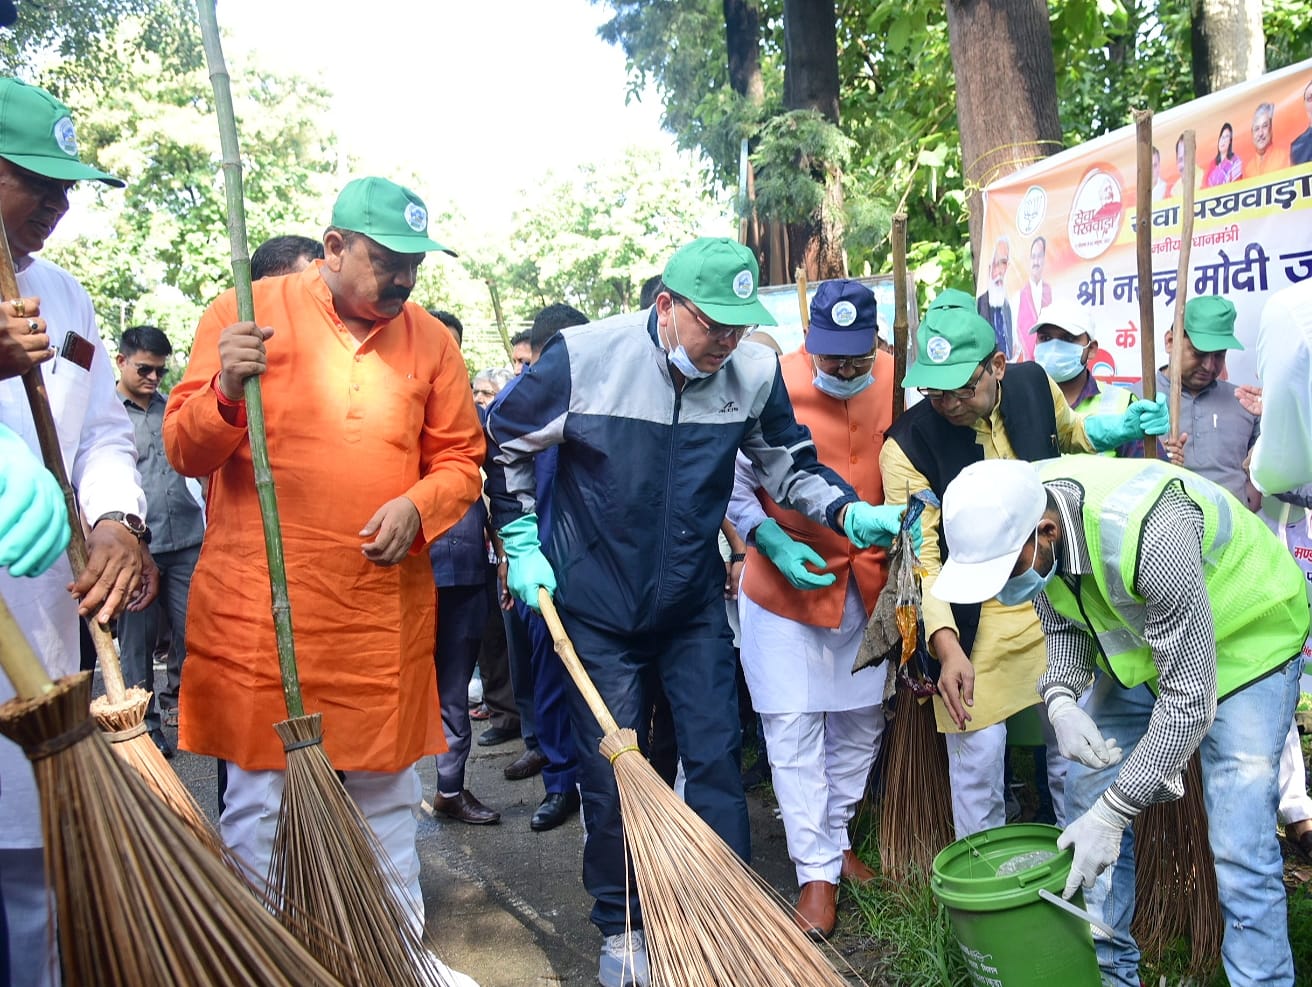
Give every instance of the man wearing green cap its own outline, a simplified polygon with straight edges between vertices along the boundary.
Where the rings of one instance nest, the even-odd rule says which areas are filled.
[[[142,572],[145,502],[136,468],[134,435],[125,410],[116,396],[112,362],[101,343],[89,295],[68,272],[36,256],[69,208],[68,192],[79,179],[121,187],[124,183],[80,160],[69,108],[42,89],[5,77],[0,80],[0,208],[21,297],[0,302],[0,396],[0,425],[12,430],[39,461],[41,454],[20,374],[40,364],[63,454],[83,519],[88,526],[89,565],[76,583],[63,557],[38,578],[21,580],[0,572],[0,591],[53,678],[77,671],[79,666],[78,611],[106,622],[137,592]],[[37,799],[30,764],[15,744],[0,739],[0,867],[15,985],[52,983],[58,963],[49,955],[53,934],[48,921]],[[13,695],[7,680],[0,684],[0,701]]]
[[[930,488],[941,499],[946,487],[967,464],[984,459],[1048,460],[1064,452],[1103,451],[1166,429],[1166,405],[1139,401],[1119,415],[1080,415],[1073,411],[1058,387],[1036,363],[1009,364],[997,349],[993,328],[977,312],[974,298],[951,289],[934,300],[916,333],[917,354],[904,379],[906,388],[916,388],[925,399],[902,415],[889,431],[880,457],[887,502],[904,504],[907,494]],[[926,567],[924,617],[932,651],[942,666],[935,707],[939,728],[947,737],[955,830],[960,837],[1005,823],[1004,766],[1007,718],[1040,701],[1034,687],[1044,666],[1043,636],[1030,604],[995,600],[973,605],[947,605],[929,592],[948,550],[942,541],[938,508],[927,507],[922,518],[926,538],[921,558]],[[1065,766],[1050,758],[1049,782],[1059,823],[1063,821],[1062,788]]]
[[[1261,496],[1248,480],[1243,464],[1259,435],[1259,416],[1245,408],[1236,397],[1237,386],[1219,378],[1225,369],[1226,351],[1245,348],[1235,335],[1236,308],[1228,299],[1218,296],[1197,296],[1186,301],[1184,321],[1185,337],[1180,368],[1181,396],[1179,442],[1163,440],[1167,460],[1197,472],[1228,490],[1237,499],[1255,510],[1260,508]],[[1157,383],[1158,393],[1169,393],[1171,372],[1169,363],[1158,370]],[[1172,352],[1173,333],[1168,329],[1165,339],[1166,352]]]
[[[173,391],[164,418],[164,443],[171,464],[185,476],[210,476],[209,522],[191,586],[186,663],[180,698],[180,747],[228,761],[228,782],[220,827],[225,842],[257,876],[266,873],[278,811],[286,756],[271,726],[286,718],[269,598],[269,577],[248,441],[243,382],[260,375],[270,459],[277,490],[304,708],[323,715],[325,751],[377,835],[418,916],[423,917],[414,811],[422,801],[416,761],[446,750],[432,664],[435,600],[425,545],[455,524],[478,495],[484,445],[459,348],[444,325],[408,299],[425,252],[447,249],[428,236],[425,205],[414,192],[379,177],[350,181],[339,196],[323,239],[325,257],[298,273],[262,279],[253,285],[256,322],[239,322],[233,291],[218,298],[202,316],[184,379]]]
[[[808,431],[797,424],[774,353],[762,346],[738,346],[750,326],[775,323],[757,296],[758,265],[750,250],[727,238],[700,238],[672,255],[651,309],[563,330],[490,409],[488,483],[494,521],[509,557],[508,587],[516,597],[536,608],[539,587],[550,593],[586,668],[620,727],[638,728],[657,676],[670,703],[686,779],[686,800],[744,860],[749,856],[749,827],[740,774],[734,659],[723,599],[724,573],[716,538],[733,487],[735,457],[742,450],[771,498],[863,547],[890,542],[902,510],[865,504],[837,474],[819,463]],[[640,903],[629,892],[619,804],[612,767],[597,750],[598,724],[575,689],[569,692],[587,832],[583,881],[596,902],[591,916],[605,938],[597,976],[606,987],[649,982]],[[551,446],[560,446],[548,543],[539,545],[532,456]]]

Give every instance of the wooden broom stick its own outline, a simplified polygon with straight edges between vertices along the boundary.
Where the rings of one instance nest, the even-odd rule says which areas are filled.
[[[894,320],[893,324],[894,370],[892,419],[896,420],[906,407],[903,379],[906,373],[909,325],[909,307],[906,252],[907,244],[907,216],[903,211],[893,215],[891,234],[894,286]]]
[[[1136,169],[1136,250],[1140,320],[1141,385],[1144,399],[1150,401],[1156,400],[1155,322],[1153,301],[1152,246],[1152,125],[1153,113],[1151,109],[1134,110],[1133,115],[1136,127],[1137,164]],[[1153,435],[1144,438],[1144,457],[1152,459],[1158,456],[1157,440]]]
[[[1182,384],[1181,371],[1184,343],[1184,319],[1190,271],[1190,257],[1194,219],[1196,138],[1194,130],[1186,130],[1183,135],[1184,145],[1184,171],[1181,177],[1183,183],[1182,198],[1182,227],[1171,347],[1169,411],[1171,420],[1170,434],[1173,441],[1178,441],[1180,434],[1180,415]]]
[[[801,321],[804,332],[809,329],[809,314],[808,283],[804,267],[799,266],[795,271],[795,277]]]
[[[491,298],[497,328],[508,358],[513,362],[513,348],[504,317],[497,287],[494,281],[490,278],[485,280]]]

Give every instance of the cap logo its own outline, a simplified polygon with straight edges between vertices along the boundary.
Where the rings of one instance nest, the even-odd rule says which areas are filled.
[[[835,325],[843,327],[851,326],[856,321],[857,311],[855,306],[851,301],[842,300],[833,305],[830,312],[831,318]]]
[[[408,226],[414,231],[418,233],[422,233],[426,230],[427,222],[427,214],[425,208],[413,202],[407,204],[404,213],[404,219]]]
[[[735,295],[741,299],[746,299],[750,297],[754,290],[754,279],[750,270],[742,270],[734,278],[732,284],[732,289]]]
[[[942,364],[949,358],[952,348],[950,341],[944,337],[935,335],[928,340],[926,346],[926,357],[935,364]]]
[[[53,137],[60,149],[70,156],[76,158],[78,151],[74,128],[70,117],[64,116],[56,121],[53,128]]]

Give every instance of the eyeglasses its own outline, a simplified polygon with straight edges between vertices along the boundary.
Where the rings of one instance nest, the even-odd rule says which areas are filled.
[[[978,386],[986,372],[986,363],[993,357],[991,355],[978,365],[979,369],[972,377],[968,384],[952,390],[943,390],[932,388],[920,387],[916,388],[919,393],[930,401],[940,401],[951,400],[961,402],[968,401],[974,397]]]
[[[131,364],[138,375],[144,378],[153,377],[162,379],[168,369],[164,366],[159,366],[136,363]]]
[[[826,373],[833,373],[842,369],[847,368],[860,372],[867,372],[872,368],[875,361],[875,354],[871,353],[866,355],[857,357],[848,356],[814,355],[813,359]]]
[[[712,322],[690,304],[686,299],[678,298],[685,308],[708,336],[717,341],[726,341],[731,338],[740,341],[747,333],[756,329],[757,325],[729,326]]]
[[[475,388],[473,391],[473,395],[477,397],[482,397],[493,398],[497,396],[497,392],[495,390],[482,388]]]

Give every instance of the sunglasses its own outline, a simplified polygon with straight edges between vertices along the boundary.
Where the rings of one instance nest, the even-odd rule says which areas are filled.
[[[157,366],[138,363],[133,363],[132,365],[139,376],[145,378],[155,377],[161,380],[168,370],[165,366]]]

